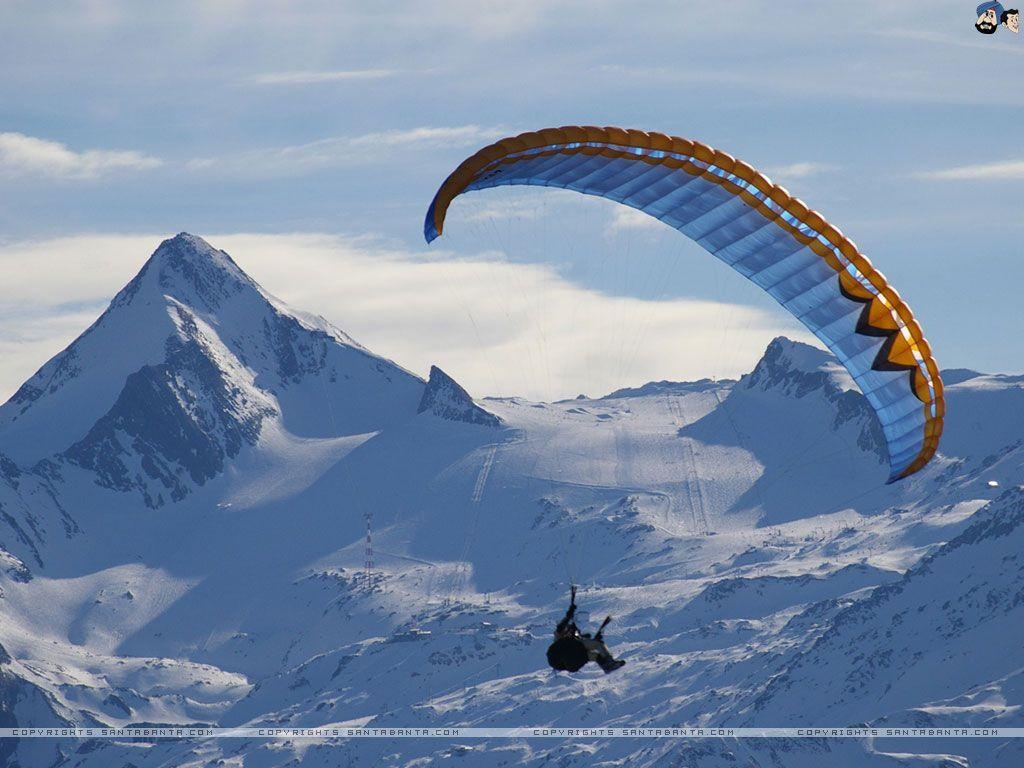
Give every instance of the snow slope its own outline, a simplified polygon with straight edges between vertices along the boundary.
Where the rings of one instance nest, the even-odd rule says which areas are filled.
[[[1003,493],[974,516],[968,528],[906,572],[900,580],[874,590],[869,599],[855,603],[836,616],[827,632],[773,679],[747,712],[752,722],[769,711],[778,722],[809,723],[808,712],[816,723],[875,721],[897,726],[932,726],[936,727],[1020,725],[1019,696],[1022,668],[1020,629],[1024,622],[1024,489],[1017,487]],[[990,764],[1024,759],[1024,751],[1014,744],[990,744],[966,739],[955,746]],[[985,753],[996,748],[998,755]]]

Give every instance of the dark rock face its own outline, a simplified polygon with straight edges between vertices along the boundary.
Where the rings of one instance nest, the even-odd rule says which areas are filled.
[[[779,336],[771,342],[753,371],[739,381],[744,388],[777,393],[796,400],[817,392],[836,406],[836,415],[832,425],[836,430],[848,423],[862,423],[857,439],[859,449],[877,454],[881,462],[888,459],[885,437],[873,408],[860,392],[837,385],[833,368],[840,365],[829,352]]]
[[[179,501],[190,491],[186,479],[199,486],[223,471],[225,459],[236,456],[244,444],[255,444],[264,418],[273,414],[273,410],[250,400],[246,393],[230,383],[198,339],[169,339],[166,363],[144,367],[129,376],[113,408],[93,426],[87,435],[65,452],[66,459],[96,473],[99,485],[122,491],[141,490],[149,507],[159,507],[167,501],[161,492],[152,493],[147,479],[156,481],[166,490],[170,501]]]
[[[500,426],[502,422],[499,418],[475,404],[467,391],[438,367],[432,365],[428,382],[418,408],[417,413],[430,413],[438,417],[451,421],[494,427]]]
[[[0,452],[0,478],[10,484],[16,489],[18,485],[18,479],[22,473],[21,469],[8,457]]]
[[[16,582],[29,582],[33,577],[28,562],[43,568],[44,563],[41,550],[48,537],[62,530],[69,539],[81,530],[59,502],[50,478],[42,471],[24,470],[8,457],[0,452],[0,571]]]
[[[328,345],[334,341],[325,333],[304,328],[293,318],[278,314],[263,321],[263,331],[277,364],[276,373],[283,385],[299,382],[304,375],[319,373],[326,365]]]
[[[835,364],[835,359],[828,353],[810,346],[779,337],[769,344],[763,356],[750,374],[743,377],[742,382],[748,389],[774,390],[796,398],[804,397],[811,392],[824,389],[832,383],[829,372],[820,368],[830,363]]]
[[[184,285],[211,311],[217,310],[225,300],[249,287],[255,287],[229,256],[226,252],[214,249],[201,238],[182,232],[174,238],[164,241],[154,254],[153,261],[161,263],[160,284],[165,290],[180,292]]]
[[[33,576],[25,562],[11,551],[9,543],[4,536],[0,541],[0,570],[15,582],[26,583],[32,580]],[[14,535],[15,541],[30,553],[37,565],[42,566],[43,561],[36,543],[18,523],[16,519],[5,510],[4,506],[0,503],[0,532],[5,528]]]
[[[882,461],[886,460],[888,456],[888,450],[882,428],[873,409],[863,395],[856,391],[848,390],[840,392],[831,398],[837,407],[837,414],[833,426],[838,428],[849,422],[860,422],[862,426],[857,438],[857,445],[862,451],[876,453]]]

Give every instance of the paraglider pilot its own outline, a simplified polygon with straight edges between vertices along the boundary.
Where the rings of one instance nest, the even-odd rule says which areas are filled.
[[[588,633],[581,633],[575,623],[574,618],[577,607],[575,601],[576,587],[572,585],[570,606],[566,614],[556,627],[554,634],[555,640],[547,651],[548,663],[555,669],[576,672],[589,661],[595,661],[606,674],[622,667],[626,661],[615,659],[603,641],[603,630],[611,620],[611,616],[607,617],[593,636]]]

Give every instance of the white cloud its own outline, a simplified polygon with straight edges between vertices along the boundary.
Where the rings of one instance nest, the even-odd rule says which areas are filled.
[[[68,179],[88,179],[116,171],[136,171],[152,169],[161,165],[162,160],[134,151],[89,150],[77,152],[60,143],[13,132],[1,132],[0,137],[0,175],[13,176],[39,176]]]
[[[247,175],[266,175],[295,174],[314,169],[350,164],[365,163],[379,159],[383,151],[420,150],[476,146],[507,135],[509,130],[498,127],[485,127],[472,125],[437,127],[420,127],[404,130],[392,130],[347,137],[333,137],[303,144],[262,150],[217,158],[201,158],[190,161],[186,166],[197,171],[212,169]]]
[[[471,124],[462,126],[446,127],[421,127],[405,130],[392,130],[367,134],[345,140],[350,146],[359,148],[380,146],[395,147],[439,147],[475,144],[481,141],[497,139],[508,134],[508,130],[500,127],[483,127]]]
[[[777,166],[770,167],[767,171],[768,174],[773,180],[778,179],[786,180],[793,179],[800,179],[836,170],[838,167],[830,164],[806,161],[808,162],[799,162],[787,165]]]
[[[307,234],[285,235],[232,234],[206,236],[213,245],[228,250],[243,269],[267,289],[296,308],[319,313],[372,350],[424,375],[432,364],[439,364],[476,395],[518,395],[539,399],[556,399],[584,392],[594,395],[655,379],[695,379],[710,375],[735,376],[751,369],[772,336],[782,334],[809,339],[782,311],[770,312],[734,304],[691,300],[647,301],[603,294],[571,283],[548,265],[510,263],[492,255],[461,256],[438,250],[408,252],[374,240]],[[6,363],[0,371],[0,398],[5,397],[87,325],[111,297],[136,272],[162,237],[83,236],[45,242],[0,246],[0,267],[16,278],[0,291],[0,347]]]
[[[617,206],[611,210],[611,220],[607,226],[606,231],[610,234],[615,234],[625,231],[633,231],[637,230],[655,232],[664,230],[666,226],[661,221],[642,211],[626,206]]]
[[[393,76],[395,71],[387,69],[362,69],[358,70],[315,70],[272,72],[262,74],[255,77],[250,81],[258,85],[303,85],[342,82],[346,82],[384,79]]]
[[[933,180],[1017,180],[1024,179],[1024,160],[1013,160],[992,163],[960,166],[917,174],[918,178]]]

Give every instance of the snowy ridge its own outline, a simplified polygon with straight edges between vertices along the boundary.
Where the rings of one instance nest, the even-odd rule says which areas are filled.
[[[664,380],[657,382],[650,382],[640,387],[632,388],[624,388],[613,392],[602,399],[612,399],[645,396],[659,394],[683,394],[690,392],[708,391],[719,388],[724,385],[730,385],[736,382],[729,380],[702,379],[696,382],[676,382]]]
[[[979,511],[968,528],[912,568],[898,582],[877,588],[867,600],[861,601],[837,616],[828,632],[775,679],[754,707],[759,711],[771,708],[806,720],[805,701],[809,689],[822,697],[813,711],[824,721],[832,722],[838,709],[849,724],[885,713],[892,724],[894,719],[890,713],[920,701],[921,694],[937,699],[964,693],[979,679],[987,683],[1019,671],[1019,642],[1012,628],[1021,625],[1024,607],[1024,490],[1014,487]],[[799,709],[785,702],[786,692],[799,696]],[[990,713],[989,725],[1007,713],[1000,709]],[[976,666],[982,658],[987,662],[983,671]],[[820,673],[827,658],[828,674]],[[944,642],[927,647],[940,637]]]
[[[771,712],[777,722],[850,725],[863,722],[889,726],[922,726],[945,727],[1019,725],[1017,710],[1008,700],[1018,700],[1022,681],[1019,632],[1024,615],[1024,488],[1012,488],[978,512],[968,528],[908,571],[899,581],[875,589],[868,599],[857,602],[838,614],[827,631],[774,678],[752,706],[749,715],[751,723]],[[965,739],[956,745],[981,764],[1004,765],[1010,754],[1024,755],[1014,744],[1008,749]]]

